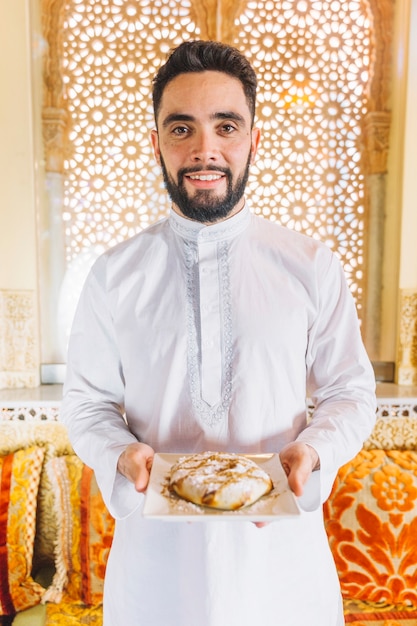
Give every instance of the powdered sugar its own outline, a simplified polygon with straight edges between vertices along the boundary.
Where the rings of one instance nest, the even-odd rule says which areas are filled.
[[[272,481],[268,474],[249,458],[232,453],[214,452],[206,452],[180,458],[172,467],[170,478],[170,487],[180,496],[194,503],[220,509],[235,510],[253,503],[263,495],[271,491],[273,487]]]

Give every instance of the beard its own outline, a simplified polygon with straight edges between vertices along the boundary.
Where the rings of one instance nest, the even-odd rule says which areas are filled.
[[[232,171],[228,168],[214,167],[209,167],[181,168],[178,172],[177,176],[178,182],[176,183],[169,174],[161,155],[160,160],[164,183],[168,193],[172,201],[180,210],[183,215],[192,220],[204,223],[213,223],[227,218],[243,196],[248,181],[251,158],[251,154],[249,154],[245,169],[233,185]],[[227,188],[223,197],[217,197],[212,190],[198,190],[191,198],[187,192],[184,183],[184,175],[204,171],[208,171],[219,172],[225,175],[227,180]]]

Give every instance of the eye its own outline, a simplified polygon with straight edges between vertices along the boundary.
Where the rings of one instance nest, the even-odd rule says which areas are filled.
[[[188,128],[184,126],[177,126],[172,129],[171,133],[177,136],[181,136],[184,135],[188,133]]]
[[[222,125],[221,130],[226,134],[230,134],[237,130],[235,126],[231,123],[226,123]]]

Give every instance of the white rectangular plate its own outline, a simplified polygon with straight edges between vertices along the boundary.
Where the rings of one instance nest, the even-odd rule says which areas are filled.
[[[171,493],[168,487],[168,479],[172,465],[181,457],[192,456],[187,454],[157,453],[154,458],[143,511],[143,515],[149,518],[162,519],[169,521],[189,521],[240,520],[266,522],[287,516],[295,516],[301,513],[294,495],[288,486],[287,478],[281,464],[278,454],[269,454],[243,455],[254,461],[270,475],[274,485],[273,490],[253,504],[249,506],[236,511],[224,511],[197,505],[186,501]]]

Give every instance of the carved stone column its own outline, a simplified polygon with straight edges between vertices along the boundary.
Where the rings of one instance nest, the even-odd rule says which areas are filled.
[[[369,85],[368,100],[368,110],[363,123],[363,164],[365,175],[365,210],[368,217],[366,233],[367,250],[366,269],[367,273],[366,294],[363,321],[363,335],[370,358],[374,361],[380,361],[382,314],[382,290],[384,245],[385,235],[384,230],[387,162],[389,143],[390,119],[390,78],[392,63],[392,43],[394,12],[394,0],[369,0],[370,12],[372,19],[371,56],[373,61],[371,65],[372,78]]]
[[[382,295],[382,268],[384,249],[384,218],[385,196],[385,181],[389,143],[390,121],[390,113],[386,111],[371,111],[366,116],[363,127],[363,137],[364,147],[363,154],[366,179],[366,202],[368,218],[367,239],[367,272],[368,278],[366,294],[366,305],[364,311],[364,334],[369,355],[372,360],[379,361],[381,323]]]
[[[417,289],[402,289],[400,295],[400,330],[399,345],[397,367],[397,382],[401,385],[417,385]]]
[[[62,341],[59,335],[58,314],[59,297],[66,266],[63,215],[65,172],[64,165],[68,142],[68,115],[66,104],[62,67],[62,39],[65,4],[64,0],[42,0],[42,11],[43,32],[48,51],[44,58],[43,79],[43,88],[42,130],[44,145],[45,173],[45,192],[43,205],[40,210],[39,231],[41,329],[41,359],[43,363],[62,363],[65,359],[62,346]]]
[[[62,354],[62,342],[59,337],[58,314],[58,308],[60,291],[65,272],[65,246],[63,216],[64,194],[64,157],[66,150],[67,132],[67,112],[61,108],[45,107],[42,114],[45,163],[45,200],[41,209],[39,218],[40,242],[39,249],[41,270],[40,275],[41,329],[41,350],[43,362],[54,363],[64,362],[64,354]]]

